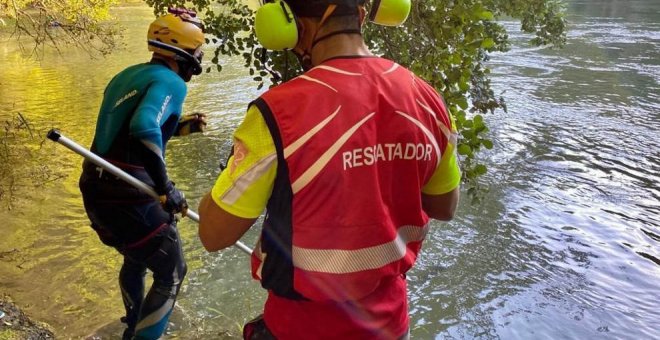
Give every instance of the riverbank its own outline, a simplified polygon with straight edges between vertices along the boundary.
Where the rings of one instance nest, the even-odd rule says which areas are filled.
[[[24,313],[12,300],[9,296],[3,295],[0,298],[0,340],[34,340],[55,339],[53,332],[48,324],[34,320]]]

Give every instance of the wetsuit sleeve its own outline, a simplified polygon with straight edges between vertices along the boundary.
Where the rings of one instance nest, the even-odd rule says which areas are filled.
[[[154,181],[157,194],[164,194],[168,179],[164,157],[165,145],[174,132],[181,114],[183,100],[186,94],[186,87],[182,82],[155,81],[146,91],[131,120],[129,128],[131,136],[140,140],[144,148],[141,152],[142,158],[146,171]]]
[[[457,132],[455,123],[453,117],[450,116],[451,126],[451,135],[447,142],[447,146],[443,153],[439,164],[431,178],[422,189],[422,193],[430,195],[439,195],[447,193],[453,190],[459,186],[461,179],[461,174],[459,165],[457,159],[456,149],[457,139]]]
[[[233,215],[245,218],[258,218],[264,210],[273,190],[277,166],[277,161],[275,145],[260,110],[252,104],[249,108],[244,120],[234,133],[234,152],[228,162],[228,167],[219,176],[211,192],[212,198],[219,207]]]
[[[141,157],[143,165],[150,178],[154,181],[154,189],[159,196],[167,194],[167,186],[169,179],[166,170],[166,166],[164,160],[160,156],[160,155],[154,152],[142,143],[138,143],[136,147],[140,148],[139,153]]]

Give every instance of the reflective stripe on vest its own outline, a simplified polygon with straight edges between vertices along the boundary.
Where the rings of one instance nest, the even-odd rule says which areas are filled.
[[[409,226],[404,226],[399,228],[395,239],[389,242],[375,246],[353,250],[329,249],[309,249],[293,246],[293,263],[298,268],[309,271],[333,274],[345,274],[374,269],[382,267],[402,259],[405,255],[407,251],[407,244],[413,242],[419,242],[423,241],[428,231],[428,223],[425,227]]]

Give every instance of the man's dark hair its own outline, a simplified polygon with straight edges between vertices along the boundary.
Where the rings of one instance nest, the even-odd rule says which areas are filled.
[[[366,0],[285,0],[289,5],[294,13],[296,15],[300,17],[322,17],[329,5],[333,4],[338,5],[332,16],[339,16],[354,15],[358,14],[358,6],[361,6],[365,4]]]

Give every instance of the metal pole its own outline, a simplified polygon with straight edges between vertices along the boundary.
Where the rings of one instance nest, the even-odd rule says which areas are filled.
[[[107,171],[130,184],[157,200],[160,198],[153,188],[100,157],[64,136],[56,129],[51,129],[46,136],[51,140],[59,143],[82,156]],[[233,245],[249,255],[252,255],[252,249],[239,241],[238,241]],[[199,215],[195,212],[189,209],[186,216],[199,224]]]

